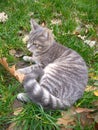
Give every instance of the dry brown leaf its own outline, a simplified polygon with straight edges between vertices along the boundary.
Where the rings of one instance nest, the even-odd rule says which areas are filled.
[[[92,86],[87,86],[85,90],[87,92],[93,91],[98,89],[98,87]]]
[[[73,128],[70,128],[60,127],[60,130],[73,130]]]
[[[13,114],[16,116],[23,110],[23,107],[20,107],[15,109]]]
[[[95,90],[94,93],[95,96],[98,96],[98,90]]]
[[[14,122],[10,124],[6,130],[23,130],[23,127],[21,126],[17,126],[17,124],[18,123]]]
[[[94,118],[96,123],[98,123],[98,112],[96,116],[95,114],[95,118]]]
[[[92,105],[96,106],[97,108],[98,106],[98,100],[97,100],[93,102],[92,101]]]
[[[74,126],[76,122],[75,116],[73,115],[75,115],[74,110],[72,107],[69,111],[62,112],[62,117],[57,120],[57,124],[62,125],[63,125],[67,128],[69,126]]]
[[[10,51],[9,49],[9,54],[18,58],[22,57],[24,55],[22,50],[17,50],[11,49]]]
[[[44,20],[41,24],[42,27],[45,27],[46,26],[46,22]]]
[[[19,108],[23,106],[22,102],[20,102],[16,99],[15,99],[13,104],[12,105],[13,110],[16,110],[14,109]]]
[[[22,83],[25,76],[24,74],[18,73],[15,69],[15,65],[14,65],[11,67],[8,66],[7,59],[6,58],[2,58],[0,59],[0,63],[9,73],[10,71],[10,74],[14,76],[20,83]]]
[[[90,74],[89,72],[89,77],[94,80],[98,80],[98,75],[94,74],[96,73],[91,72]]]
[[[52,22],[51,23],[54,25],[58,24],[59,25],[63,24],[62,23],[61,19],[54,19],[50,21]]]
[[[93,124],[94,120],[91,116],[89,112],[84,113],[86,112],[84,112],[80,114],[80,120],[81,124],[83,127],[88,126],[92,124]]]
[[[10,51],[9,49],[9,54],[13,56],[16,54],[16,50],[12,49]]]
[[[74,124],[75,126],[75,121],[74,117],[72,118],[71,116],[67,116],[63,118],[60,118],[58,119],[57,124],[63,125],[67,127],[69,125],[73,126]]]
[[[27,43],[27,42],[29,38],[29,36],[27,34],[23,36],[25,37],[22,38],[23,43]]]
[[[94,75],[94,72],[89,72],[88,76],[91,78],[94,77],[95,73]],[[89,69],[92,70],[92,69],[93,68]]]
[[[98,130],[98,123],[95,123],[95,130]]]
[[[16,123],[11,123],[7,129],[5,130],[15,130]]]
[[[62,112],[62,117],[57,120],[57,124],[62,125],[63,125],[65,130],[67,130],[69,125],[70,126],[72,127],[73,126],[74,127],[79,119],[78,120],[78,115],[81,115],[79,116],[80,118],[80,122],[83,127],[88,126],[91,124],[93,124],[93,123],[95,119],[94,120],[95,114],[93,117],[92,112],[96,111],[94,109],[82,108],[77,108],[73,107],[71,108],[67,111]],[[63,128],[62,126],[61,128]]]
[[[76,111],[78,113],[86,112],[85,113],[96,111],[94,109],[82,108],[78,108],[80,107],[76,108],[75,112]]]

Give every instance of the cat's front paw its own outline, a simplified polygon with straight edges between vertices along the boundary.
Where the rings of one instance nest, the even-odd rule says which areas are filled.
[[[28,56],[24,56],[23,59],[24,61],[29,62],[29,57]]]
[[[17,69],[16,72],[19,73],[25,74],[26,73],[22,70],[24,69]]]

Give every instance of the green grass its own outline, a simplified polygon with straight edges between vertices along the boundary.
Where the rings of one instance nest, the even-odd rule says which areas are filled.
[[[41,130],[46,129],[50,129],[48,130],[55,129],[53,130],[58,129],[59,129],[59,125],[58,125],[55,123],[57,118],[60,117],[60,111],[55,111],[57,112],[51,111],[46,111],[41,107],[35,106],[37,105],[35,105],[29,104],[25,105],[23,110],[19,115],[12,119],[12,121],[17,121],[17,127],[19,127],[19,125],[21,129],[21,126],[20,124],[24,124],[23,125],[24,130],[31,129],[29,130],[35,129],[35,130],[39,129]]]
[[[0,0],[0,12],[4,12],[8,14],[8,19],[4,24],[0,23],[0,57],[4,57],[3,56],[8,58],[8,62],[11,64],[17,63],[20,59],[10,55],[9,50],[13,49],[17,50],[18,49],[22,50],[26,55],[27,53],[26,46],[22,41],[22,37],[19,36],[19,31],[21,30],[25,32],[29,32],[30,30],[30,24],[29,22],[31,17],[30,15],[31,11],[33,13],[32,17],[41,23],[41,22],[45,21],[47,23],[47,27],[54,30],[53,31],[56,40],[65,46],[69,47],[77,51],[85,60],[88,66],[88,68],[92,68],[95,75],[98,75],[98,53],[96,54],[95,55],[95,51],[96,47],[90,48],[88,45],[84,44],[82,40],[77,37],[77,35],[73,35],[73,32],[78,25],[76,21],[77,18],[81,21],[83,25],[91,25],[93,26],[89,28],[87,33],[85,33],[85,26],[80,33],[82,35],[86,35],[88,39],[98,39],[98,4],[97,0],[90,0],[92,1],[86,0],[51,0],[40,0],[35,2],[30,0],[5,0],[7,1]],[[17,122],[17,126],[21,124],[23,130],[28,130],[26,129],[32,130],[32,128],[36,130],[38,129],[43,130],[41,129],[50,130],[59,128],[55,123],[57,118],[61,115],[59,111],[45,111],[41,108],[38,106],[30,104],[23,105],[23,111],[17,116],[13,116],[13,111],[14,111],[12,106],[16,97],[17,93],[22,89],[21,84],[20,84],[8,74],[7,73],[1,65],[0,66],[0,130],[5,130],[9,123],[15,121]],[[85,92],[85,93],[81,100],[80,100],[74,105],[81,107],[93,108],[94,107],[91,102],[98,100],[98,98],[94,96],[93,92]],[[52,19],[59,19],[63,22],[62,23],[61,25],[52,25],[51,22]],[[77,125],[74,129],[81,130],[81,124],[77,123]],[[95,81],[90,79],[89,80],[88,84],[92,85],[93,86]],[[89,130],[92,129],[92,125],[90,129],[86,128]]]

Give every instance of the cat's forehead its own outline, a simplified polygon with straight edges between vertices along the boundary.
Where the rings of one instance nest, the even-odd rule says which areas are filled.
[[[29,40],[32,40],[30,41],[35,40],[41,40],[39,41],[47,40],[47,35],[49,31],[47,28],[39,27],[41,28],[39,28],[35,30],[31,30],[29,37]]]
[[[33,37],[39,36],[43,34],[44,30],[43,28],[38,28],[40,29],[32,30],[31,29],[30,36]]]

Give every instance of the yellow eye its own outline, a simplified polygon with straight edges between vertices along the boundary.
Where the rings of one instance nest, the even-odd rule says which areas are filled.
[[[42,49],[41,45],[40,47],[39,45],[38,49]]]
[[[35,41],[33,44],[34,45],[36,45]]]

